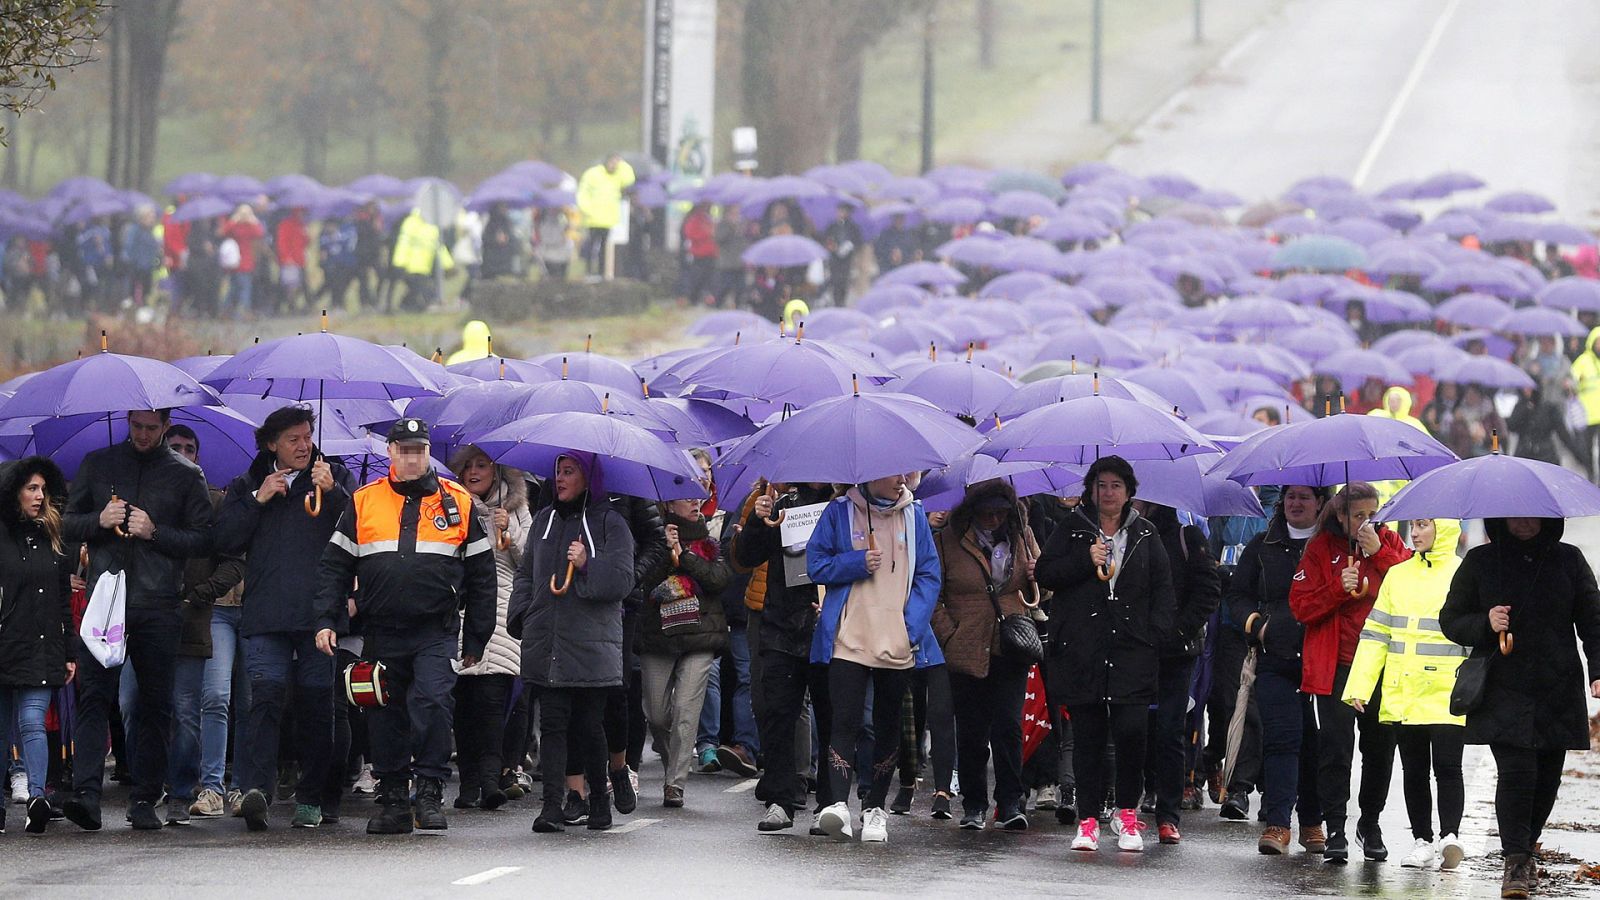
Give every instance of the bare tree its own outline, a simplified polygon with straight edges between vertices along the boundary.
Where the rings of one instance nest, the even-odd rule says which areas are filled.
[[[107,8],[105,0],[0,0],[0,108],[18,115],[37,106],[43,95],[56,87],[58,75],[91,60],[93,42],[100,36],[102,16]],[[0,126],[0,145],[7,142],[9,131]]]
[[[109,18],[110,105],[106,179],[117,186],[145,190],[153,170],[160,122],[160,103],[168,50],[178,23],[180,0],[120,0]]]

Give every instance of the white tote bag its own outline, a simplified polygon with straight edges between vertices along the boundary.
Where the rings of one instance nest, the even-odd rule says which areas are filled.
[[[121,571],[103,573],[97,581],[83,617],[80,632],[80,638],[103,667],[112,668],[124,664],[127,650],[125,609],[126,599],[126,575]]]

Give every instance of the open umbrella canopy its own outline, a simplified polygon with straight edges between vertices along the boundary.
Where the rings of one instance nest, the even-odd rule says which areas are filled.
[[[119,414],[129,411],[146,411],[194,406],[216,406],[222,403],[216,393],[170,363],[141,357],[102,352],[53,367],[29,379],[25,388],[0,404],[0,420],[28,418],[51,418],[91,414]]]
[[[1441,321],[1470,328],[1495,328],[1510,315],[1513,306],[1497,297],[1479,293],[1469,292],[1456,295],[1439,304],[1435,311],[1435,317]]]
[[[516,391],[505,391],[506,385],[488,385],[502,388],[498,392],[473,385],[455,389],[440,410],[454,413],[458,407],[468,407],[476,401],[476,407],[461,418],[459,438],[462,442],[475,442],[476,438],[512,420],[538,415],[566,413],[607,414],[648,430],[665,439],[672,436],[673,428],[653,404],[643,398],[637,389],[628,393],[615,392],[610,386],[580,381],[567,380],[519,386]],[[437,401],[415,401],[409,409],[417,408],[426,411]]]
[[[1361,268],[1367,261],[1366,253],[1362,246],[1350,240],[1330,235],[1312,235],[1293,240],[1274,254],[1271,267],[1278,271],[1301,269],[1321,271],[1341,271]]]
[[[1515,310],[1508,315],[1492,329],[1501,333],[1530,336],[1585,337],[1590,330],[1568,313],[1554,309],[1538,307],[1529,307]]]
[[[664,442],[659,437],[614,415],[572,412],[530,416],[512,421],[476,438],[473,443],[495,462],[545,477],[551,475],[558,457],[573,450],[597,454],[605,491],[657,501],[706,497],[706,491],[700,484],[698,467],[686,451]]]
[[[248,470],[257,452],[254,433],[258,423],[231,409],[219,405],[172,409],[171,422],[191,428],[199,439],[200,449],[199,464],[211,485],[221,486]],[[128,438],[128,424],[124,416],[114,416],[108,421],[104,414],[88,414],[55,419],[44,419],[34,424],[32,436],[14,444],[15,435],[0,436],[0,451],[9,451],[16,457],[38,454],[50,457],[70,481],[87,454]]]
[[[1533,388],[1537,385],[1533,378],[1514,364],[1492,356],[1467,354],[1464,358],[1439,368],[1432,375],[1437,382],[1452,382],[1460,384],[1476,384],[1487,388],[1520,390]]]
[[[221,392],[280,397],[295,400],[344,399],[395,399],[441,394],[447,386],[439,379],[382,346],[355,338],[323,331],[264,342],[241,351],[207,375],[203,382]]]
[[[992,417],[996,408],[1017,391],[1017,384],[1006,376],[966,361],[938,362],[898,384],[898,391],[925,399],[951,414],[982,420]]]
[[[1416,478],[1400,490],[1374,517],[1380,521],[1400,521],[1410,519],[1439,517],[1465,519],[1509,517],[1572,518],[1600,515],[1600,490],[1586,478],[1562,466],[1496,453],[1443,466]]]
[[[771,481],[857,484],[900,473],[940,468],[982,444],[982,435],[924,399],[902,394],[851,394],[820,401],[742,441],[724,459],[725,464],[744,464]]]
[[[1138,482],[1138,498],[1201,516],[1239,516],[1257,518],[1267,517],[1258,499],[1248,487],[1207,472],[1216,457],[1201,455],[1171,460],[1159,459],[1137,460],[1132,463]]]
[[[925,286],[934,287],[956,286],[967,282],[966,276],[954,269],[941,263],[925,261],[919,261],[903,265],[882,275],[874,282],[874,286],[893,285]]]
[[[989,441],[979,451],[1003,461],[1017,460],[1040,461],[1084,466],[1103,456],[1116,455],[1129,459],[1171,459],[1217,452],[1221,449],[1172,414],[1136,401],[1094,396],[1050,404],[1016,418],[990,433]]]
[[[483,381],[501,381],[527,383],[541,383],[559,380],[559,376],[548,369],[526,360],[490,356],[483,358],[446,366],[447,371],[454,374],[463,375]]]
[[[562,379],[570,379],[604,385],[617,391],[639,395],[641,391],[639,376],[626,362],[585,350],[579,351],[549,353],[534,357],[528,361],[546,368],[557,374]]]
[[[1002,462],[981,453],[970,453],[941,469],[933,471],[924,477],[916,493],[925,510],[935,512],[952,510],[964,499],[967,487],[992,479],[1005,479],[1016,491],[1020,498],[1045,493],[1060,495],[1076,492],[1082,485],[1081,473],[1043,462]]]
[[[1099,375],[1082,366],[1076,374],[1065,374],[1047,377],[1024,384],[997,406],[994,412],[1005,423],[1037,409],[1063,401],[1095,396],[1132,400],[1162,411],[1169,411],[1175,403],[1155,391],[1136,382]],[[990,431],[994,423],[987,420],[979,424],[980,430]]]
[[[796,338],[741,344],[702,356],[692,357],[670,368],[659,380],[694,386],[693,397],[744,397],[799,406],[850,393],[856,380],[875,385],[894,377],[894,372],[882,363],[850,349],[826,342]]]
[[[1176,368],[1148,366],[1128,371],[1119,376],[1121,380],[1138,384],[1150,389],[1168,401],[1167,406],[1177,406],[1190,415],[1224,409],[1228,406],[1226,399],[1212,385],[1188,372]]]
[[[1411,373],[1387,354],[1372,350],[1354,348],[1339,351],[1324,357],[1312,367],[1312,373],[1328,375],[1338,378],[1342,386],[1348,390],[1353,390],[1369,379],[1376,379],[1388,385],[1409,385],[1413,380]]]
[[[827,258],[827,250],[810,238],[793,234],[769,236],[754,243],[741,254],[741,259],[746,265],[759,266],[788,267],[803,266]]]
[[[1549,308],[1582,312],[1600,312],[1600,281],[1574,276],[1557,279],[1549,283],[1536,294],[1536,301],[1538,305]]]
[[[1257,433],[1226,454],[1210,472],[1246,485],[1282,485],[1331,486],[1354,481],[1408,480],[1458,459],[1447,447],[1407,423],[1383,417],[1341,414],[1303,422],[1289,423]]]

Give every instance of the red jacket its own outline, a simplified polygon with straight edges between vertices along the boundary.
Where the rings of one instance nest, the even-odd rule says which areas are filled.
[[[222,234],[227,238],[232,238],[239,245],[240,257],[238,272],[248,274],[255,270],[255,260],[256,242],[265,236],[265,229],[257,221],[230,221],[223,227]]]
[[[1302,661],[1303,679],[1301,690],[1310,695],[1328,695],[1332,692],[1338,665],[1352,663],[1362,628],[1374,604],[1386,572],[1393,566],[1410,558],[1412,554],[1395,532],[1381,525],[1376,528],[1381,545],[1376,555],[1367,558],[1356,552],[1362,576],[1367,582],[1363,594],[1353,598],[1342,588],[1341,571],[1349,563],[1349,542],[1326,532],[1319,532],[1308,541],[1290,590],[1289,602],[1294,618],[1305,626]]]
[[[291,214],[279,222],[276,232],[276,247],[280,266],[306,267],[306,253],[309,242],[309,236],[303,220],[296,214]]]
[[[709,215],[701,211],[690,214],[683,222],[682,233],[689,256],[695,260],[718,256],[718,248],[714,236],[714,226]]]

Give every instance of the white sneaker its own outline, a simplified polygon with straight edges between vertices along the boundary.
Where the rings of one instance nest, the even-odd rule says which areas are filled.
[[[1118,836],[1118,849],[1127,852],[1143,852],[1144,845],[1141,833],[1143,826],[1137,818],[1137,811],[1133,809],[1122,809],[1115,812],[1110,823],[1112,832]]]
[[[818,814],[817,823],[829,836],[839,841],[848,841],[853,839],[853,833],[848,805],[843,802],[838,802],[825,808]]]
[[[10,779],[10,798],[13,803],[20,804],[26,804],[29,799],[29,792],[27,776],[25,772],[18,771],[12,773]]]
[[[1425,839],[1418,838],[1414,840],[1412,850],[1402,861],[1401,865],[1405,868],[1431,868],[1435,862],[1436,854],[1433,844]]]
[[[1465,856],[1465,849],[1458,836],[1453,834],[1442,836],[1438,849],[1440,856],[1440,870],[1452,870],[1459,866]]]
[[[370,765],[363,765],[360,773],[352,787],[352,793],[359,794],[375,794],[376,788],[376,782]]]
[[[1039,788],[1035,793],[1033,806],[1037,811],[1055,811],[1059,805],[1059,795],[1057,785],[1046,785]]]
[[[871,808],[863,811],[863,821],[861,831],[861,841],[882,843],[887,842],[887,816],[882,808]]]
[[[1098,820],[1092,817],[1087,817],[1079,821],[1078,833],[1071,843],[1071,849],[1077,851],[1097,851],[1099,846],[1098,837]]]

